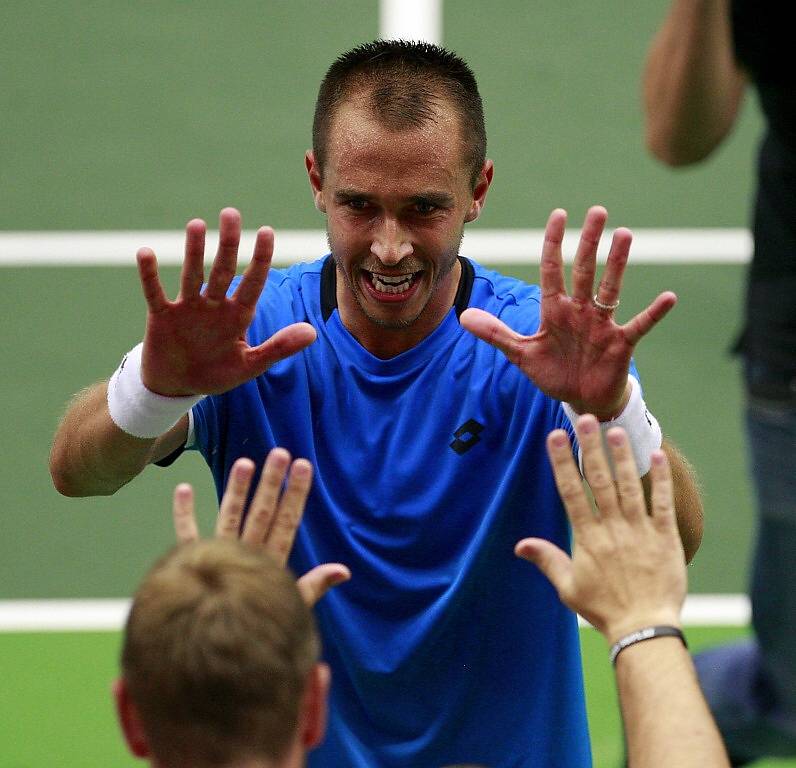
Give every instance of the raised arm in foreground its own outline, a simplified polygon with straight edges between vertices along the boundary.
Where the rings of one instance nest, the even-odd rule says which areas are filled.
[[[301,350],[315,339],[315,331],[307,322],[289,325],[255,348],[248,345],[245,335],[268,274],[273,250],[273,231],[265,226],[258,231],[253,257],[233,295],[226,295],[235,273],[241,230],[240,214],[232,208],[221,211],[219,248],[205,289],[203,268],[206,227],[202,220],[192,220],[186,227],[186,244],[179,297],[169,302],[158,277],[155,253],[144,247],[137,254],[139,275],[147,306],[146,330],[142,348],[124,359],[125,396],[117,398],[114,418],[109,407],[108,383],[99,383],[80,394],[69,407],[55,435],[49,466],[56,489],[67,496],[109,495],[138,474],[149,463],[163,457],[181,445],[187,433],[187,410],[203,395],[222,393],[263,373],[272,364]],[[152,428],[152,412],[167,412],[162,426]],[[142,423],[142,402],[145,406],[147,426],[140,428],[129,426]],[[123,380],[121,372],[111,383]]]
[[[689,768],[726,768],[729,764],[721,738],[700,689],[691,658],[678,633],[681,609],[686,593],[686,567],[674,512],[672,475],[664,451],[653,452],[651,472],[651,515],[647,511],[643,492],[627,437],[621,429],[609,430],[607,437],[615,470],[614,482],[603,448],[598,422],[591,414],[579,417],[576,428],[583,455],[584,471],[600,510],[595,514],[585,494],[580,474],[573,460],[566,432],[557,429],[548,437],[548,449],[559,491],[571,522],[575,540],[572,559],[549,541],[533,538],[517,543],[516,554],[536,564],[554,585],[563,603],[582,615],[605,636],[612,650],[626,734],[630,768],[656,768],[667,765]]]
[[[654,156],[668,165],[677,166],[698,162],[708,156],[729,132],[734,122],[743,96],[746,77],[734,59],[729,0],[675,0],[664,22],[651,44],[643,76],[643,89],[647,147]]]
[[[266,459],[257,487],[247,511],[246,503],[255,468],[254,462],[246,458],[239,458],[233,465],[221,502],[215,530],[215,538],[240,539],[243,543],[265,552],[281,567],[285,568],[303,515],[312,480],[312,464],[306,459],[293,459],[286,450],[278,447],[271,450]],[[350,571],[345,565],[338,563],[324,563],[316,566],[297,579],[297,587],[306,604],[312,608],[331,588],[350,579]],[[194,498],[192,486],[184,483],[176,486],[173,497],[173,520],[178,543],[183,544],[198,541],[200,537],[194,511]],[[245,521],[241,527],[245,512]]]

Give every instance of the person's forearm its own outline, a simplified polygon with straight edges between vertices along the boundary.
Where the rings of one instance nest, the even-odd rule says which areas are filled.
[[[643,78],[643,91],[648,149],[660,160],[674,166],[697,162],[707,157],[731,129],[743,96],[745,77],[735,60],[732,39],[730,14],[727,0],[675,0],[668,15],[653,41],[648,56]]]
[[[107,404],[107,382],[101,382],[80,393],[71,403],[56,432],[50,455],[50,472],[56,489],[65,496],[110,495],[141,472],[149,462],[161,457],[177,447],[178,439],[144,439],[131,436],[117,427],[111,419]]]
[[[698,550],[702,540],[704,525],[703,507],[701,495],[693,470],[688,462],[671,442],[664,440],[661,448],[666,453],[671,468],[676,517],[679,531],[685,554],[686,562],[690,563]],[[648,475],[641,479],[648,507],[650,503],[650,480]]]
[[[623,650],[616,659],[616,677],[626,734],[629,768],[657,768],[668,765],[684,768],[729,768],[729,762],[717,728],[700,689],[690,655],[678,638],[664,637],[637,643]]]

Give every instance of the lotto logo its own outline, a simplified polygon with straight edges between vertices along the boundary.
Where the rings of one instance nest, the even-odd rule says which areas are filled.
[[[475,420],[470,419],[458,428],[454,433],[455,439],[450,443],[450,447],[461,456],[480,441],[480,433],[484,430],[484,426]]]

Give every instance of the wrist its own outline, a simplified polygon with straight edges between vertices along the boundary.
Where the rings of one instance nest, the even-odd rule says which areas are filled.
[[[682,623],[679,610],[672,609],[670,610],[663,610],[640,612],[634,615],[623,616],[621,620],[610,623],[600,630],[605,638],[609,646],[613,646],[622,638],[636,632],[641,628],[657,626],[670,626],[682,630]]]
[[[624,411],[627,406],[632,394],[632,386],[629,375],[628,379],[620,397],[612,403],[606,405],[594,406],[581,401],[570,402],[565,404],[577,415],[590,414],[594,416],[601,422],[606,422],[614,420]]]
[[[641,478],[650,471],[652,453],[662,446],[662,433],[656,418],[649,412],[641,395],[641,386],[634,376],[629,375],[626,390],[630,393],[624,407],[618,415],[607,421],[600,420],[600,428],[604,440],[607,430],[618,426],[623,429],[627,435],[633,454],[637,470]],[[562,403],[562,406],[573,427],[577,419],[577,413],[570,403]],[[578,446],[578,459],[581,471],[583,473],[582,452]],[[610,451],[604,446],[606,455],[610,456]]]
[[[678,639],[687,650],[688,645],[681,628],[676,625],[646,625],[620,637],[612,644],[609,655],[612,665],[616,665],[619,656],[632,647],[654,640],[664,639]]]
[[[119,429],[137,438],[157,438],[173,427],[203,396],[171,397],[158,394],[150,390],[144,385],[142,375],[142,342],[126,354],[119,367],[108,382],[107,403],[111,418]]]

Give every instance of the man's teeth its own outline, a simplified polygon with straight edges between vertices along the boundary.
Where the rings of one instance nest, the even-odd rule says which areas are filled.
[[[392,294],[399,294],[408,290],[412,284],[413,274],[394,276],[383,275],[376,273],[371,273],[371,278],[373,286],[380,292]]]

